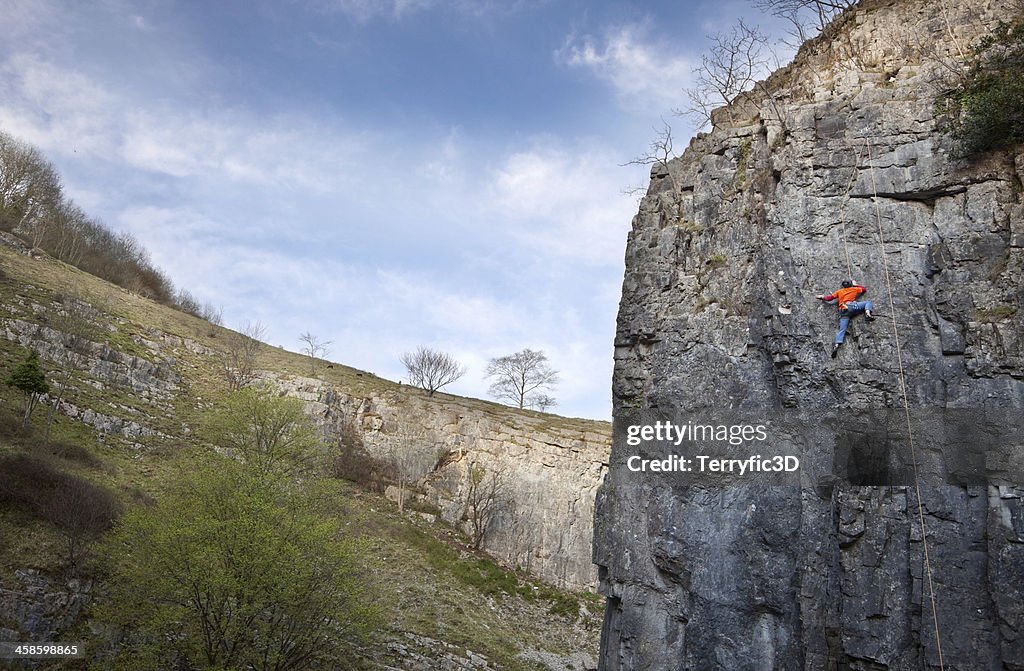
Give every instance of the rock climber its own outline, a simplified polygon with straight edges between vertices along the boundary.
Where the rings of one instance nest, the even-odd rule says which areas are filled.
[[[864,313],[866,321],[873,321],[875,318],[872,312],[873,304],[870,300],[860,301],[855,300],[867,291],[866,287],[849,280],[844,280],[841,284],[841,288],[830,294],[816,296],[821,300],[827,302],[837,301],[839,310],[839,326],[831,353],[831,357],[835,358],[844,340],[849,325],[850,319],[858,314]]]

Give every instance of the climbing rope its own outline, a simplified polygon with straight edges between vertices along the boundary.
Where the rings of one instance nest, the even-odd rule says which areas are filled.
[[[944,671],[944,665],[933,575],[929,554],[926,525],[918,473],[918,465],[913,434],[904,363],[902,359],[901,346],[897,324],[892,285],[886,257],[885,242],[871,147],[865,139],[873,193],[873,199],[885,278],[899,370],[899,381],[903,404],[913,468],[919,522],[921,530],[923,547],[923,556],[931,606],[939,667],[940,671]]]
[[[840,219],[842,226],[842,237],[847,266],[847,278],[852,280],[853,275],[851,258],[848,247],[848,241],[845,224],[845,218],[846,210],[850,197],[851,190],[858,174],[858,167],[861,163],[862,153],[861,149],[858,149],[853,171],[847,186],[840,210]]]

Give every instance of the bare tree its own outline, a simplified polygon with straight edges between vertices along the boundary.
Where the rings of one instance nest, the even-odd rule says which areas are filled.
[[[545,499],[544,485],[522,481],[515,485],[515,499],[507,495],[500,511],[503,522],[503,535],[507,544],[507,559],[510,564],[522,568],[528,573],[532,572],[532,565],[539,526],[536,520],[540,501]]]
[[[462,377],[466,371],[465,367],[446,353],[421,346],[414,352],[406,353],[400,358],[407,370],[409,383],[426,390],[429,396],[433,396],[434,392]]]
[[[390,435],[389,458],[394,467],[398,490],[398,501],[399,513],[404,512],[404,505],[410,488],[435,469],[445,454],[443,447],[439,446],[434,433],[426,428],[423,418],[409,413]]]
[[[198,316],[208,322],[218,326],[223,326],[223,307],[214,305],[214,304],[208,301],[202,304]]]
[[[688,116],[699,124],[698,128],[702,128],[711,123],[713,110],[726,105],[730,122],[736,121],[727,107],[737,96],[753,87],[759,78],[766,74],[769,62],[766,56],[768,49],[768,38],[755,27],[749,27],[741,20],[726,33],[719,33],[710,37],[713,43],[708,52],[702,55],[702,64],[694,71],[697,75],[695,86],[685,90],[691,106],[682,110],[677,110],[678,114]]]
[[[85,239],[89,225],[87,215],[75,204],[64,199],[54,214],[54,223],[48,246],[52,255],[65,262],[75,265],[80,263],[85,246]]]
[[[301,351],[310,357],[310,370],[311,374],[316,374],[317,359],[326,357],[329,352],[329,346],[333,341],[321,341],[318,336],[313,335],[310,331],[300,335],[300,340],[306,344]]]
[[[475,461],[469,466],[466,494],[466,506],[464,518],[469,524],[473,547],[477,550],[481,549],[493,521],[497,515],[501,501],[507,490],[507,474],[503,467],[496,467],[489,471]]]
[[[55,362],[58,366],[56,386],[56,395],[52,396],[44,431],[43,441],[48,442],[54,416],[79,368],[79,358],[85,351],[89,342],[94,336],[95,329],[88,317],[86,305],[72,298],[63,297],[59,311],[51,319],[51,325],[59,334],[62,342],[56,351]]]
[[[823,30],[829,23],[841,13],[856,4],[857,0],[754,0],[754,6],[790,22],[792,27],[791,35],[801,43]]]
[[[51,462],[22,454],[15,456],[0,456],[0,504],[6,508],[11,506],[23,508],[54,524],[64,537],[69,570],[76,572],[90,544],[112,527],[121,510],[117,497],[111,490],[55,467]]]
[[[47,498],[40,498],[43,515],[60,529],[64,537],[69,567],[72,572],[76,573],[90,546],[112,527],[121,512],[120,504],[114,494],[106,489],[75,476],[64,475],[59,485],[54,487]]]
[[[662,119],[660,129],[655,128],[655,137],[651,142],[646,153],[639,155],[621,165],[647,165],[662,169],[668,176],[673,187],[673,194],[676,194],[677,216],[680,204],[678,195],[679,190],[669,167],[669,162],[676,157],[673,146],[672,127]],[[642,195],[647,187],[643,186],[626,189],[625,194],[632,196]]]
[[[174,297],[174,302],[180,311],[199,317],[202,306],[192,293],[186,289],[180,288],[176,293]]]
[[[544,394],[548,408],[555,400],[543,393],[558,384],[558,373],[548,365],[546,354],[528,348],[514,354],[503,357],[491,359],[487,369],[486,377],[495,379],[489,389],[489,393],[500,400],[505,400],[521,408],[531,406],[536,395]]]
[[[39,247],[46,233],[47,226],[62,197],[62,189],[60,179],[54,168],[34,147],[0,131],[0,227],[27,236],[33,247]]]
[[[535,409],[541,412],[545,412],[551,408],[557,406],[557,400],[553,397],[545,393],[538,392],[530,396],[527,402],[528,407]]]
[[[232,332],[228,338],[227,349],[222,356],[221,361],[222,370],[230,390],[234,391],[245,387],[255,380],[257,375],[258,354],[267,328],[259,321],[247,323],[239,332]]]

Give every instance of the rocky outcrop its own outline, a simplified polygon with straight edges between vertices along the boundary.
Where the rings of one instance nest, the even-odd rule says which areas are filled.
[[[960,410],[995,413],[977,422],[978,435],[1019,420],[1024,403],[1024,247],[1023,154],[999,152],[968,161],[952,158],[950,141],[937,129],[933,100],[957,53],[1009,15],[1008,2],[864,2],[802,49],[795,62],[716,117],[714,131],[695,138],[683,156],[655,169],[629,236],[617,334],[614,392],[617,425],[610,470],[598,497],[593,551],[607,605],[601,652],[602,669],[903,669],[940,668],[928,581],[932,578],[945,669],[1024,669],[1024,484],[1019,480],[922,486],[923,536],[916,491],[906,479],[886,487],[858,486],[805,468],[792,482],[748,475],[723,482],[680,481],[630,472],[624,418],[713,413],[728,409],[751,418],[802,410],[831,419],[833,409],[902,409],[901,356],[911,412]],[[867,286],[882,318],[870,325],[857,318],[837,359],[828,357],[835,329],[835,309],[815,300],[850,275]],[[796,433],[774,445],[831,464],[836,432],[826,432],[803,445]]]
[[[77,622],[81,613],[89,605],[92,595],[92,583],[74,578],[63,581],[55,581],[32,569],[15,570],[13,586],[0,586],[0,640],[7,641],[27,640],[38,641],[59,641],[61,635]]]
[[[489,516],[482,547],[491,555],[560,586],[576,589],[594,588],[597,574],[590,557],[594,504],[597,488],[606,470],[610,438],[606,424],[527,412],[515,414],[494,404],[438,394],[431,398],[415,389],[354,396],[315,378],[272,376],[276,385],[289,395],[305,400],[308,410],[330,436],[352,436],[353,430],[369,454],[388,461],[395,450],[430,450],[435,456],[413,483],[412,496],[449,523],[471,532],[468,507],[471,468],[478,468],[485,485],[497,476],[494,514]],[[411,426],[416,430],[410,441],[406,428]]]

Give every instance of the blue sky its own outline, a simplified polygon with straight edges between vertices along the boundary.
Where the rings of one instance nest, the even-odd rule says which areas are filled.
[[[267,342],[298,351],[303,331],[333,341],[329,358],[397,380],[405,374],[398,357],[422,344],[447,351],[465,363],[469,373],[446,391],[486,398],[486,361],[527,347],[543,350],[561,375],[556,413],[610,419],[612,348],[625,245],[637,199],[622,192],[645,182],[647,168],[621,165],[645,150],[662,118],[672,123],[680,150],[694,129],[670,111],[681,105],[709,33],[727,28],[737,16],[753,14],[747,2],[604,2],[577,0],[298,0],[217,2],[158,0],[0,0],[0,127],[40,148],[62,173],[69,196],[113,229],[133,232],[177,285],[223,309],[226,325],[237,328],[258,319],[267,327]]]

